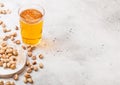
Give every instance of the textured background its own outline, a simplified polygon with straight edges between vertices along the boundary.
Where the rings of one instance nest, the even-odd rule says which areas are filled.
[[[39,3],[45,8],[46,12],[45,16],[44,25],[43,39],[42,43],[38,46],[36,54],[39,53],[43,53],[45,57],[44,60],[37,62],[43,62],[45,66],[44,70],[39,70],[39,72],[33,72],[32,74],[35,81],[34,85],[120,85],[120,30],[120,0],[26,0],[22,1],[18,0],[0,0],[1,1],[8,2],[8,1],[15,5],[12,5],[12,6],[14,10],[13,17],[9,16],[5,19],[8,24],[18,24],[17,11],[18,7],[23,4],[30,3]],[[20,78],[21,79],[15,83],[18,85],[24,85],[23,81],[23,76],[21,73]]]

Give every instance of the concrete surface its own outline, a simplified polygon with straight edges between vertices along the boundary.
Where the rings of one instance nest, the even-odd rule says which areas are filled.
[[[39,72],[34,72],[32,73],[33,77],[33,80],[35,80],[34,85],[120,85],[120,1],[118,0],[33,0],[26,0],[22,1],[14,0],[8,0],[15,3],[14,7],[16,8],[23,4],[30,3],[39,3],[45,8],[46,12],[45,16],[44,25],[43,40],[40,45],[39,45],[35,54],[42,53],[44,54],[45,58],[42,60],[38,60],[38,62],[43,62],[44,64],[44,68],[43,70],[39,69]],[[16,85],[24,85],[23,80],[23,74],[21,74],[20,77],[19,81],[16,82]],[[17,17],[16,20],[18,20]]]

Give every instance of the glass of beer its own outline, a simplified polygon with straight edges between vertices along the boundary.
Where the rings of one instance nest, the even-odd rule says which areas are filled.
[[[19,19],[21,31],[21,35],[23,43],[30,45],[34,45],[39,44],[42,38],[43,23],[43,19],[45,12],[43,8],[39,5],[35,4],[31,5],[32,4],[20,7],[18,13],[19,11],[20,21]]]

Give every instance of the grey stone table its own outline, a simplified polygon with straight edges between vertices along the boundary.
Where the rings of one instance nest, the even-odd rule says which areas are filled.
[[[33,78],[35,80],[34,85],[120,85],[120,0],[33,0],[26,0],[22,1],[16,0],[8,0],[15,3],[17,4],[12,6],[14,7],[12,8],[16,8],[23,4],[30,3],[37,3],[42,4],[46,11],[44,23],[43,40],[39,46],[37,48],[36,55],[37,53],[38,52],[44,54],[45,58],[39,62],[44,62],[44,69],[39,69],[39,72],[32,72]],[[18,85],[24,85],[23,80],[23,72],[20,76],[20,80],[15,83]],[[14,20],[12,23],[14,22],[14,25],[16,22]],[[3,1],[8,1],[6,0],[0,0]],[[18,19],[17,17],[16,20]]]

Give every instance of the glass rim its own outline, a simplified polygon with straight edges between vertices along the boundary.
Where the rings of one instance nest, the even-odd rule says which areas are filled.
[[[20,6],[18,10],[18,14],[20,18],[25,21],[24,18],[21,17],[20,14],[22,11],[24,11],[25,9],[33,8],[34,9],[35,7],[38,7],[38,9],[37,10],[39,10],[40,12],[42,13],[42,17],[38,19],[35,20],[41,21],[43,18],[45,14],[45,9],[40,4],[24,4]],[[39,8],[41,8],[42,10],[41,12]],[[22,8],[25,8],[24,10],[22,10]],[[26,6],[27,8],[25,8]],[[22,10],[22,11],[21,10]]]

